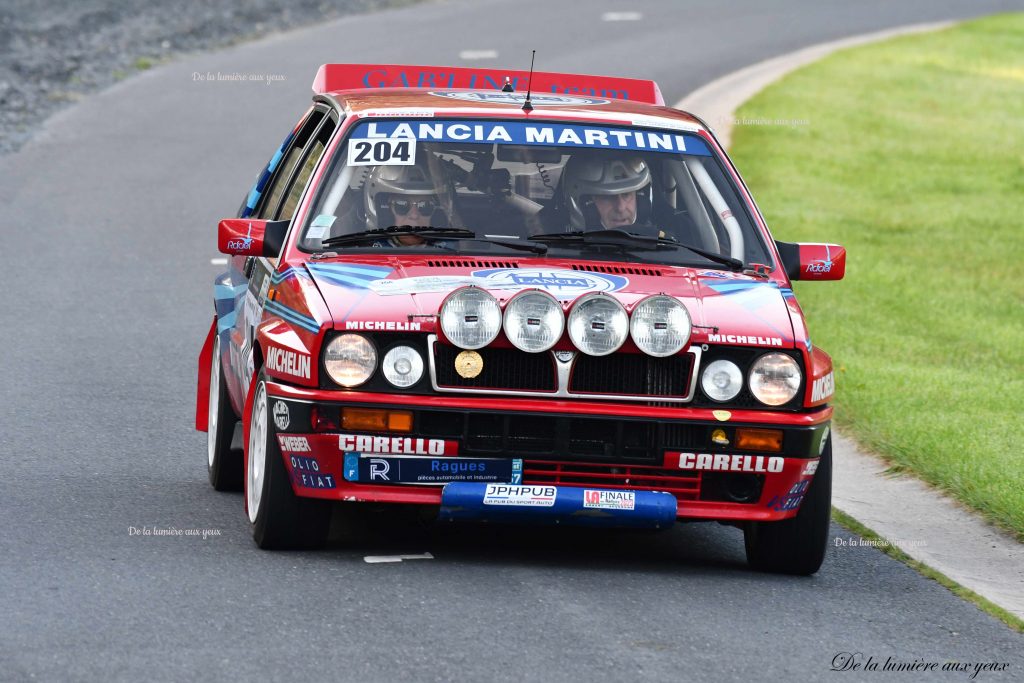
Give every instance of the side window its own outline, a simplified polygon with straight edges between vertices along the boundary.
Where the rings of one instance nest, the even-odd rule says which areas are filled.
[[[314,133],[326,115],[322,110],[315,109],[299,127],[287,149],[278,163],[272,178],[262,194],[261,201],[258,205],[254,217],[262,219],[271,219],[297,164]]]
[[[292,174],[284,194],[284,200],[275,215],[275,220],[290,220],[293,216],[304,188],[323,154],[327,144],[336,127],[334,119],[327,118],[305,148],[302,160],[298,167]],[[272,205],[268,201],[268,207]]]

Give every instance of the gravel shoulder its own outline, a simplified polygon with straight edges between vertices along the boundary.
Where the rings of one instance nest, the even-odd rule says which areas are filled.
[[[50,115],[89,94],[103,89],[136,73],[182,54],[221,47],[294,28],[379,9],[412,4],[418,0],[233,0],[224,3],[207,0],[168,0],[158,3],[139,3],[132,0],[78,0],[72,4],[62,0],[3,0],[0,4],[0,154],[7,154],[20,148]]]

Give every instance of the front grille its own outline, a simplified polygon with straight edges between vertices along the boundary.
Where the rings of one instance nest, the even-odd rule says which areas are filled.
[[[640,353],[617,353],[596,358],[576,351],[568,380],[560,380],[566,385],[560,386],[559,372],[553,352],[529,353],[513,348],[488,347],[478,350],[482,360],[482,371],[474,378],[462,378],[456,370],[455,361],[461,349],[435,341],[431,345],[433,355],[436,387],[449,390],[518,391],[551,393],[558,392],[558,396],[575,395],[601,395],[610,398],[623,397],[627,400],[660,399],[673,399],[677,402],[691,400],[690,391],[698,351],[691,351],[659,359]]]
[[[558,389],[553,357],[548,353],[531,354],[514,349],[492,348],[485,348],[478,351],[483,360],[482,369],[479,375],[473,378],[465,378],[456,373],[455,360],[461,350],[444,344],[433,344],[434,350],[438,386],[457,388],[481,388],[510,390],[545,391],[552,392]]]
[[[543,484],[560,485],[590,486],[610,489],[653,490],[671,493],[679,500],[696,500],[700,497],[701,481],[701,472],[662,469],[658,467],[590,465],[566,462],[540,462],[527,460],[524,464],[523,480],[525,484],[539,485]]]
[[[661,358],[640,354],[617,353],[609,356],[597,357],[579,354],[576,359],[570,380],[570,393],[596,393],[677,397],[687,396],[694,355],[687,353]]]
[[[457,412],[425,410],[419,412],[418,433],[426,437],[453,439],[462,439],[460,454],[469,457],[519,457],[537,460],[570,460],[590,462],[623,462],[661,466],[665,450],[693,450],[708,442],[708,426],[665,421],[621,418],[478,412]]]

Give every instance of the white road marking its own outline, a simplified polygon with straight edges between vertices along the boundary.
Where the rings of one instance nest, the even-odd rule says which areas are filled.
[[[210,261],[211,265],[226,265],[228,261],[226,258],[211,258]]]
[[[634,11],[620,11],[616,12],[606,12],[601,15],[601,20],[608,22],[631,21],[640,21],[643,17],[642,13]]]
[[[459,53],[459,58],[463,60],[471,60],[494,59],[498,58],[498,52],[495,50],[488,50],[484,49],[482,50],[464,50]]]
[[[371,564],[378,563],[396,563],[405,560],[434,559],[431,553],[428,552],[416,555],[402,555],[380,556],[365,556],[364,561]]]

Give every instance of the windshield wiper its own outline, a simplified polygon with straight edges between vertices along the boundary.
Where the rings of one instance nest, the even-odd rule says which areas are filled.
[[[448,228],[429,226],[421,226],[396,225],[383,228],[371,229],[354,233],[332,237],[321,241],[321,247],[333,247],[385,240],[396,236],[412,235],[422,238],[426,241],[433,242],[451,240],[483,242],[500,246],[515,250],[527,251],[532,253],[543,254],[547,252],[547,247],[543,245],[532,244],[528,242],[513,242],[477,237],[475,232],[460,228]]]
[[[322,240],[321,246],[326,247],[338,246],[383,240],[398,236],[415,235],[427,240],[437,240],[467,238],[475,238],[476,234],[468,230],[453,228],[443,228],[431,226],[393,226],[371,229],[332,237]]]
[[[608,229],[595,231],[577,231],[561,233],[537,235],[530,238],[531,240],[546,243],[577,242],[586,245],[611,246],[634,249],[684,248],[713,262],[724,265],[737,272],[743,271],[745,265],[741,260],[721,255],[667,238],[636,234],[617,229]]]

